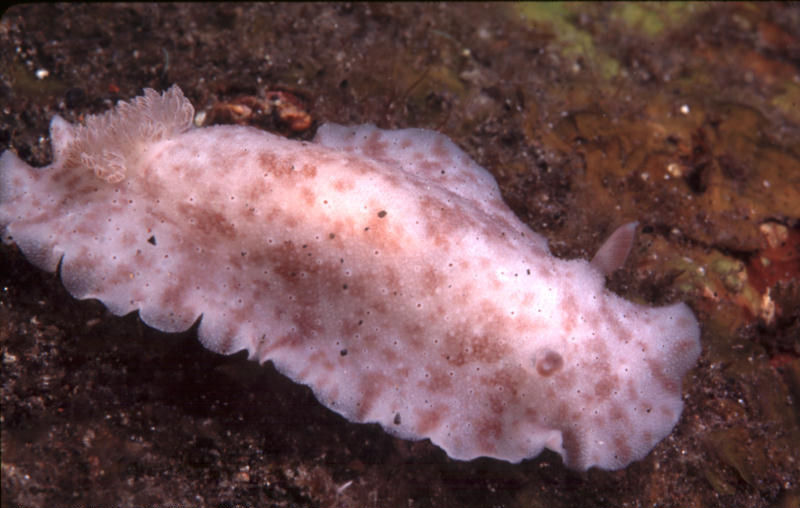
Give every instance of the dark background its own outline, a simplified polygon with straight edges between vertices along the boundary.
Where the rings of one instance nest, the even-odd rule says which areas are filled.
[[[35,167],[51,162],[47,125],[56,112],[74,123],[152,88],[179,84],[206,123],[236,122],[307,140],[324,121],[432,128],[445,133],[497,177],[506,201],[531,228],[547,236],[560,257],[590,257],[614,227],[635,219],[641,224],[631,259],[608,283],[628,299],[651,304],[686,300],[701,320],[703,355],[684,381],[686,409],[676,429],[643,460],[617,472],[566,470],[552,452],[516,465],[487,459],[455,462],[427,441],[413,443],[389,437],[378,426],[352,424],[318,404],[309,390],[238,355],[223,357],[202,349],[192,331],[170,336],[145,327],[135,315],[114,318],[97,302],[72,300],[56,277],[30,266],[14,245],[0,245],[0,348],[2,352],[2,506],[166,506],[541,507],[661,506],[796,507],[800,501],[800,417],[800,229],[800,9],[797,4],[576,4],[203,4],[25,5],[8,9],[0,23],[0,142]]]

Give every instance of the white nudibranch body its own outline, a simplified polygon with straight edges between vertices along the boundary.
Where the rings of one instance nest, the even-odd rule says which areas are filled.
[[[57,116],[51,123],[54,163],[34,169],[7,150],[0,159],[0,232],[41,269],[60,272],[65,287],[77,298],[98,298],[117,316],[137,310],[146,324],[169,333],[189,328],[200,317],[199,338],[210,350],[226,354],[245,349],[259,362],[271,361],[291,379],[309,385],[322,403],[354,422],[379,422],[388,432],[409,439],[429,438],[456,460],[487,456],[514,462],[538,455],[545,447],[560,453],[568,467],[618,469],[642,457],[672,430],[681,412],[681,378],[699,357],[699,325],[684,303],[655,309],[627,301],[605,289],[604,273],[616,268],[626,257],[636,225],[620,227],[593,261],[557,259],[550,254],[546,240],[523,224],[503,202],[495,180],[441,133],[420,129],[388,131],[371,126],[322,125],[313,143],[289,140],[253,128],[234,126],[192,127],[193,108],[176,85],[161,95],[153,90],[100,116],[89,116],[85,126],[73,126]]]

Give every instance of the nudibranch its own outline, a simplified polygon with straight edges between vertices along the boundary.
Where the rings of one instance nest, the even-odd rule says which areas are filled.
[[[310,386],[323,404],[354,422],[376,422],[392,434],[409,439],[429,439],[460,461],[486,456],[513,462],[538,455],[545,447],[561,454],[567,467],[617,469],[645,456],[675,425],[682,410],[681,379],[700,354],[698,323],[684,303],[656,308],[633,303],[605,289],[605,274],[625,260],[636,224],[621,226],[592,261],[559,259],[550,254],[545,238],[531,231],[504,203],[494,178],[442,134],[422,129],[382,130],[373,126],[322,125],[313,142],[294,141],[244,126],[193,127],[194,108],[176,85],[161,94],[147,88],[143,95],[76,126],[55,115],[49,128],[55,160],[47,167],[33,168],[7,150],[0,159],[0,230],[36,267],[59,272],[67,290],[78,299],[97,298],[116,316],[136,311],[146,324],[166,332],[184,331],[199,319],[198,336],[206,348],[226,355],[245,349],[257,362],[271,361],[284,375]]]

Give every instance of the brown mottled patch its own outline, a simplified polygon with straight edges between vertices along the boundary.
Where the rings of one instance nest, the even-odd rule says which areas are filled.
[[[423,271],[422,276],[422,284],[425,291],[429,294],[434,294],[437,289],[441,287],[447,279],[436,269],[428,265]]]
[[[443,405],[439,405],[432,408],[416,408],[413,410],[416,420],[416,430],[418,435],[430,435],[432,431],[440,426],[446,414],[450,411],[448,407]]]
[[[443,136],[435,136],[434,141],[431,152],[434,156],[446,162],[450,162],[451,158],[452,152],[446,137],[442,135]]]
[[[465,284],[463,288],[459,291],[452,295],[451,300],[451,305],[455,308],[459,308],[467,306],[470,302],[472,298],[473,293],[472,288],[474,287],[470,284]]]
[[[617,426],[626,428],[626,429],[631,427],[631,423],[629,418],[627,414],[624,410],[621,405],[617,404],[613,404],[609,412],[609,415],[612,423]]]
[[[361,237],[365,243],[365,248],[371,250],[377,249],[386,254],[390,254],[400,252],[403,250],[402,236],[398,235],[397,231],[392,222],[378,218],[377,216],[373,219],[369,220],[363,228]]]
[[[309,356],[305,362],[306,364],[305,368],[298,374],[298,379],[307,379],[310,373],[320,370],[324,370],[326,372],[333,372],[335,365],[330,361],[330,356],[320,351],[315,351]]]
[[[495,391],[498,396],[507,403],[516,404],[519,399],[519,389],[523,384],[526,374],[525,370],[517,367],[508,367],[495,371],[492,375],[481,378],[481,384]],[[502,388],[501,392],[498,388]]]
[[[191,287],[189,277],[184,274],[173,274],[179,279],[165,286],[159,296],[159,305],[163,311],[172,313],[178,321],[183,321],[186,319],[181,317],[192,313],[191,309],[187,304],[187,290]]]
[[[283,214],[283,223],[286,228],[291,229],[297,228],[302,222],[302,218],[298,215],[290,214]]]
[[[673,393],[678,393],[678,381],[669,376],[665,365],[656,359],[650,358],[645,359],[653,377],[666,392]]]
[[[488,398],[488,403],[491,414],[498,416],[494,420],[501,421],[500,415],[504,413],[508,402],[506,397],[502,393],[494,392],[490,392]]]
[[[386,265],[380,273],[379,277],[380,283],[388,290],[388,296],[392,296],[395,290],[397,290],[401,285],[401,277],[398,269],[390,265]]]
[[[252,204],[261,204],[261,200],[269,193],[269,186],[266,180],[260,177],[257,178],[252,178],[249,185],[245,188],[245,193],[244,197],[246,201]]]
[[[256,155],[256,159],[259,165],[269,174],[275,177],[285,177],[295,175],[301,175],[311,177],[315,176],[315,171],[311,174],[306,175],[299,170],[294,161],[286,158],[277,156],[275,153],[264,150],[260,152]],[[220,167],[226,167],[230,164],[220,165]]]
[[[595,385],[595,395],[602,401],[608,400],[611,396],[614,390],[618,389],[619,385],[619,379],[617,375],[608,373],[608,375],[599,380]]]
[[[444,167],[442,163],[438,161],[426,159],[418,162],[417,166],[421,172],[426,173],[430,175],[436,175],[440,174]]]
[[[497,342],[508,333],[508,314],[491,300],[485,298],[480,302],[478,312],[476,312],[476,317],[480,318],[480,322],[482,326],[481,331],[481,335],[490,336]]]
[[[630,343],[633,339],[631,331],[621,323],[616,311],[611,308],[607,299],[603,298],[600,302],[600,315],[602,315],[607,326],[612,332],[612,337],[618,341],[624,343]]]
[[[421,350],[425,349],[429,346],[426,339],[427,335],[425,327],[421,324],[416,322],[408,322],[403,324],[403,333],[406,340],[406,344],[416,350]]]
[[[208,159],[208,167],[212,168],[217,171],[226,168],[245,167],[249,161],[249,154],[241,150],[213,150],[205,152]]]
[[[564,464],[570,467],[580,467],[585,463],[585,459],[581,451],[581,443],[577,431],[568,427],[563,430],[562,435],[562,445],[564,449]]]
[[[452,235],[458,235],[458,232],[477,226],[475,220],[469,215],[464,213],[460,208],[450,205],[443,201],[437,198],[425,195],[418,198],[420,207],[427,216],[427,220],[425,224],[428,236],[435,237],[440,233],[448,237]]]
[[[382,133],[376,130],[370,133],[368,137],[365,140],[361,141],[362,151],[366,156],[377,160],[383,160],[387,158],[387,153],[388,144],[385,140],[384,142]]]
[[[351,173],[364,174],[376,173],[376,169],[374,163],[358,156],[346,155],[341,163],[342,164],[347,166]]]
[[[509,353],[509,346],[500,344],[496,336],[485,334],[476,334],[471,329],[462,326],[448,332],[444,340],[446,346],[443,350],[442,357],[451,365],[459,367],[469,363],[476,363],[492,364],[498,362]]]
[[[301,197],[307,206],[311,207],[315,204],[316,196],[314,192],[307,186],[302,186],[300,190]]]
[[[317,166],[313,164],[303,163],[300,171],[303,175],[307,177],[312,178],[317,176]]]
[[[317,309],[320,302],[316,293],[301,299],[300,303],[304,304],[295,317],[295,323],[298,333],[305,337],[311,337],[317,334],[323,333],[323,327],[315,322],[319,316]]]
[[[274,351],[281,349],[295,349],[301,346],[304,341],[304,336],[295,331],[286,334],[280,337],[271,343],[267,343],[261,352],[260,358],[264,359],[271,356]],[[281,312],[279,309],[276,309],[277,316],[280,316]]]
[[[565,292],[560,302],[560,306],[562,310],[561,314],[565,316],[564,321],[564,330],[565,334],[569,334],[577,325],[577,321],[580,315],[580,312],[577,304],[571,292]]]
[[[615,457],[623,464],[626,464],[632,460],[633,456],[633,452],[624,434],[618,434],[613,437],[613,442],[616,449]]]
[[[298,262],[303,259],[301,247],[291,241],[287,240],[282,242],[277,242],[264,249],[264,253],[272,261],[272,273],[282,278],[290,285],[297,283],[299,273],[304,267],[300,266]],[[311,266],[308,268],[315,269],[315,267]]]
[[[524,308],[528,308],[532,306],[534,303],[534,294],[530,292],[525,292],[527,293],[524,293],[522,301],[520,305]]]
[[[268,173],[272,173],[273,168],[277,165],[277,157],[274,152],[265,150],[261,150],[256,156],[256,160],[258,165]]]
[[[561,389],[571,391],[574,386],[580,381],[582,381],[578,376],[575,369],[565,369],[556,374],[557,380]]]
[[[356,421],[364,421],[377,400],[391,384],[391,380],[386,375],[379,373],[362,373],[361,377],[359,381],[361,397],[359,400],[358,407],[354,416]]]
[[[379,338],[377,334],[373,333],[369,333],[364,335],[363,334],[362,343],[365,347],[371,351],[375,352],[376,346],[379,342]],[[361,320],[360,322],[362,326],[365,321]]]
[[[442,393],[451,389],[453,385],[453,379],[442,365],[433,365],[428,368],[429,376],[426,380],[421,381],[419,384],[427,389],[430,393]]]
[[[167,164],[168,169],[167,173],[173,173],[173,176],[182,176],[191,174],[196,176],[198,167],[186,166],[185,164],[177,163]]]
[[[221,141],[222,142],[228,142],[235,136],[234,132],[230,129],[227,128],[223,129],[219,129],[217,133],[217,139]]]
[[[360,327],[358,319],[348,317],[343,319],[340,326],[338,331],[340,336],[349,338],[355,336],[356,333],[358,333]]]
[[[128,249],[133,247],[137,242],[137,238],[135,234],[128,230],[125,230],[122,235],[120,242],[124,248]]]
[[[450,245],[451,239],[449,235],[443,232],[435,231],[430,238],[433,242],[435,248],[446,251],[450,251]]]
[[[337,178],[333,183],[333,188],[337,191],[343,193],[351,190],[355,188],[355,182],[351,179]]]
[[[383,363],[387,365],[396,365],[400,357],[395,351],[389,348],[381,348],[378,353]]]
[[[520,313],[509,321],[510,326],[509,331],[519,335],[535,337],[540,330],[546,327],[546,323],[544,319],[530,319],[523,314],[525,313]]]
[[[94,178],[94,174],[89,171],[80,161],[77,148],[74,144],[72,149],[67,155],[60,167],[55,167],[50,169],[48,177],[52,183],[61,188],[68,188],[71,187],[65,184],[66,180],[77,178]]]
[[[254,301],[262,301],[272,296],[275,289],[272,282],[266,277],[261,276],[253,280],[253,287],[252,292],[250,295]]]
[[[560,425],[564,422],[570,421],[570,407],[568,403],[562,400],[561,400],[556,403],[556,407],[554,412],[555,418],[551,423],[555,425]]]
[[[222,354],[227,354],[232,348],[233,340],[233,336],[227,333],[222,335],[221,339],[219,342],[218,351]]]
[[[635,402],[639,400],[639,395],[633,378],[628,378],[626,382],[626,390],[628,399]]]
[[[603,360],[610,357],[607,344],[605,340],[601,337],[597,336],[593,336],[585,341],[585,349],[590,352],[597,357],[597,361]]]
[[[695,339],[691,338],[684,338],[677,341],[673,346],[670,354],[674,357],[680,358],[684,358],[687,356],[688,352],[695,349],[697,344]]]
[[[113,270],[110,272],[105,280],[105,284],[109,286],[116,286],[118,287],[130,283],[131,275],[135,270],[131,265],[118,260],[118,263],[113,266]]]
[[[346,247],[352,244],[352,240],[359,237],[357,236],[364,231],[359,228],[354,220],[348,217],[349,218],[334,218],[330,226],[330,231],[334,233],[334,238],[340,247]]]
[[[547,267],[544,263],[537,263],[534,267],[536,271],[538,276],[545,281],[550,280],[553,276],[553,274]]]
[[[236,234],[235,226],[221,213],[205,207],[181,203],[177,205],[179,216],[171,219],[182,229],[194,219],[194,228],[206,236],[217,236],[216,241],[221,241],[234,238]]]
[[[371,309],[375,315],[387,315],[391,313],[390,307],[388,306],[388,302],[381,296],[383,295],[378,296],[377,293],[378,293],[377,288],[373,288],[373,293],[375,293],[377,299],[373,301],[371,305]]]
[[[502,420],[498,418],[485,418],[478,421],[475,431],[482,453],[487,455],[496,453],[497,449],[497,443],[502,437],[503,430],[502,425]]]

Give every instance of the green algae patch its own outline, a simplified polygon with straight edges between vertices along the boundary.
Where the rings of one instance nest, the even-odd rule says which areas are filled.
[[[621,23],[624,27],[645,37],[650,38],[659,36],[666,32],[678,28],[708,8],[706,4],[691,2],[638,2],[634,3],[618,3],[612,4],[610,18]]]
[[[784,114],[794,123],[800,124],[800,85],[789,82],[788,81],[784,86],[784,91],[772,99],[771,104],[781,111]]]
[[[575,61],[581,59],[593,68],[606,81],[619,75],[621,63],[597,47],[592,34],[576,26],[575,20],[583,6],[579,4],[565,2],[517,3],[514,8],[531,24],[549,30],[553,39],[551,46],[566,59]]]
[[[745,428],[732,428],[714,432],[707,436],[707,442],[709,447],[716,455],[723,465],[733,470],[743,480],[751,486],[755,486],[757,481],[755,471],[763,471],[768,465],[767,459],[764,453],[762,443],[753,440]],[[729,474],[723,474],[718,477],[717,488],[721,489],[723,493],[729,492],[736,482]]]

